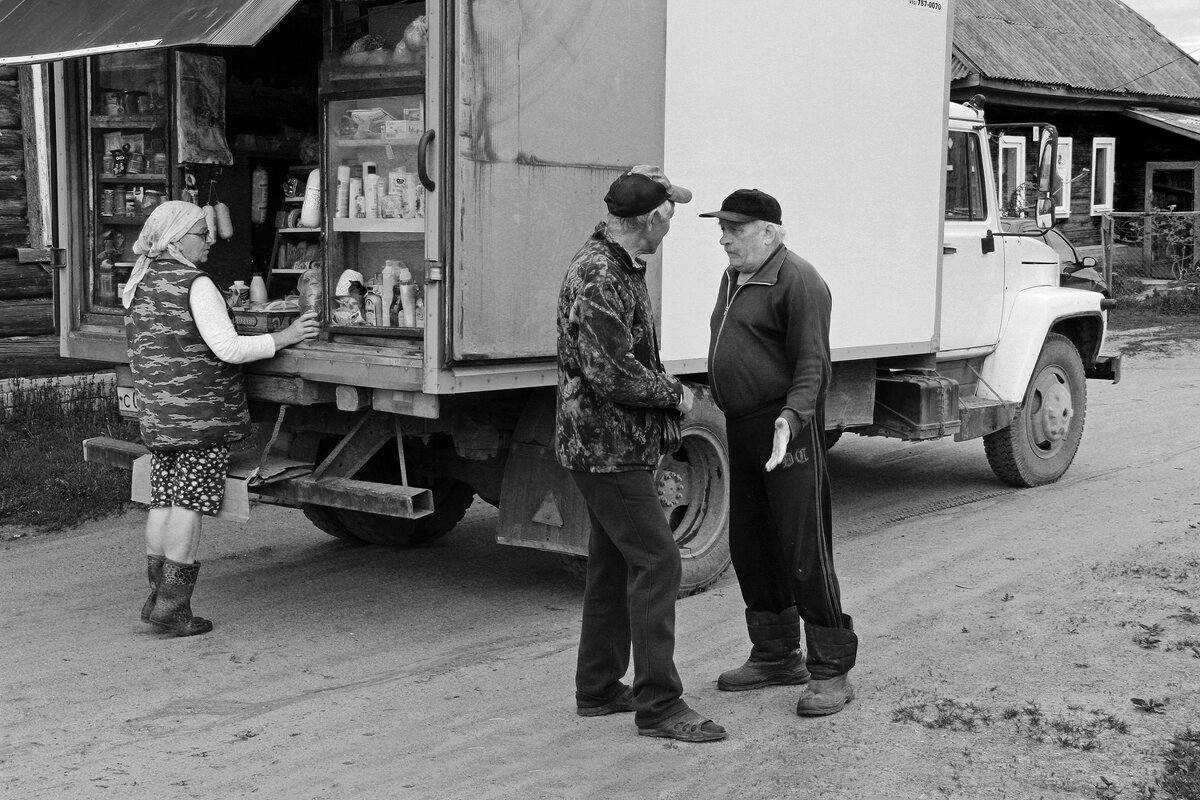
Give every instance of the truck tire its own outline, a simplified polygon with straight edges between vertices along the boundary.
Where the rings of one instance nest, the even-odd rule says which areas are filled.
[[[346,540],[356,542],[360,541],[341,521],[337,515],[337,509],[324,506],[309,504],[303,504],[302,509],[304,516],[320,530],[332,536]]]
[[[661,458],[654,477],[662,506],[681,553],[682,575],[678,597],[683,598],[700,592],[716,581],[730,565],[728,537],[729,499],[729,462],[724,418],[713,402],[707,387],[688,384],[695,394],[695,405],[681,426],[682,441],[679,448]],[[560,560],[566,570],[582,580],[586,577],[586,557],[560,553]]]
[[[1086,394],[1085,373],[1078,350],[1068,338],[1054,333],[1048,335],[1033,371],[1023,403],[1009,426],[984,437],[985,450],[989,464],[996,476],[1005,482],[1018,487],[1032,487],[1056,482],[1071,464],[1080,444],[1086,415]]]
[[[432,489],[435,510],[430,514],[416,519],[407,519],[345,509],[334,509],[337,520],[353,537],[366,543],[397,548],[415,547],[433,542],[449,533],[463,517],[473,501],[475,494],[472,486],[453,478],[443,477],[436,480]]]

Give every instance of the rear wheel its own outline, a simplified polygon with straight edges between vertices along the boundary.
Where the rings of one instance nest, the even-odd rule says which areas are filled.
[[[997,477],[1014,486],[1033,487],[1058,481],[1071,464],[1080,444],[1086,415],[1086,377],[1079,353],[1071,341],[1060,334],[1049,334],[1034,369],[1022,406],[1009,426],[984,437],[985,451],[990,465]]]
[[[679,598],[700,592],[718,579],[730,565],[728,538],[729,500],[729,466],[724,417],[712,401],[707,387],[693,386],[695,401],[693,411],[684,419],[681,427],[682,441],[677,449],[661,458],[654,476],[660,503],[681,553],[682,573]],[[561,559],[566,569],[581,578],[586,577],[586,557],[563,554]]]

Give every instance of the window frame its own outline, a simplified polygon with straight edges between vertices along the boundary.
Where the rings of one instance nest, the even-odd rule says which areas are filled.
[[[1056,218],[1066,218],[1070,216],[1071,210],[1071,177],[1073,154],[1073,138],[1068,136],[1060,136],[1057,141],[1058,153],[1058,163],[1055,168],[1060,182],[1061,204],[1056,205],[1054,211]]]
[[[966,149],[963,159],[966,170],[963,188],[966,193],[969,212],[969,218],[950,216],[950,208],[948,202],[944,211],[944,221],[948,223],[976,223],[988,220],[991,214],[990,203],[984,167],[983,150],[984,144],[976,131],[950,130],[948,134],[948,143],[956,137],[961,137]],[[949,171],[953,165],[948,162],[945,168]],[[980,202],[978,208],[973,204],[976,199]],[[947,182],[951,178],[947,174]]]
[[[1017,163],[1020,171],[1018,179],[1015,183],[1014,195],[1023,196],[1020,189],[1026,182],[1028,175],[1028,167],[1026,156],[1027,139],[1023,136],[1005,134],[1000,136],[998,142],[997,186],[1001,209],[1009,209],[1009,198],[1006,189],[1006,163],[1005,154],[1007,150],[1015,150],[1017,154]],[[1024,203],[1019,210],[1019,213],[1024,213]]]
[[[1091,176],[1091,192],[1090,215],[1095,216],[1114,210],[1113,193],[1115,185],[1115,137],[1094,137],[1092,141]],[[1104,152],[1105,180],[1104,190],[1107,202],[1097,203],[1097,158]]]

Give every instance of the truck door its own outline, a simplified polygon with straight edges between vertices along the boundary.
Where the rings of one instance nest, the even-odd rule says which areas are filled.
[[[939,352],[994,346],[998,340],[1003,308],[1005,274],[1001,239],[988,236],[993,227],[994,192],[979,130],[951,130],[947,140],[945,221],[943,239],[943,262]]]
[[[555,349],[555,305],[565,267],[606,211],[602,199],[619,171],[639,163],[662,163],[663,146],[666,4],[619,0],[600,2],[555,2],[551,0],[455,0],[455,68],[451,151],[453,178],[450,219],[443,221],[443,246],[448,249],[450,296],[449,360],[476,361],[553,356]]]

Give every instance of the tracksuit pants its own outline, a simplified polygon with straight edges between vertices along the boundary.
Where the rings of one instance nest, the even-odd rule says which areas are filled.
[[[831,497],[823,438],[825,426],[822,413],[790,440],[784,462],[769,473],[764,467],[772,451],[774,424],[783,404],[740,419],[726,418],[730,457],[730,544],[731,558],[748,612],[765,612],[778,615],[795,606],[804,622],[808,648],[807,664],[815,679],[828,679],[847,672],[854,664],[857,643],[850,618],[842,612],[840,589],[833,562]]]

